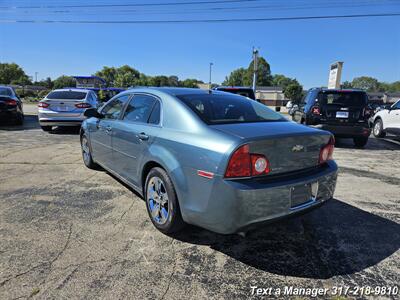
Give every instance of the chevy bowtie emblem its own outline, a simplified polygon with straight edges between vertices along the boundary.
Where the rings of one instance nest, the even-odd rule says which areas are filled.
[[[300,145],[296,145],[292,148],[292,152],[300,152],[304,150],[304,146]]]

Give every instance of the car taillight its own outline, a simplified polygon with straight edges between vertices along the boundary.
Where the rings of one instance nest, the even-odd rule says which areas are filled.
[[[316,106],[312,107],[311,110],[312,114],[316,115],[320,115],[320,108]]]
[[[229,162],[225,175],[226,178],[245,177],[263,175],[268,174],[270,171],[269,161],[267,159],[264,155],[257,154],[253,154],[249,152],[249,145],[243,145],[234,152]]]
[[[39,108],[45,108],[49,107],[49,104],[45,102],[39,102],[38,105]]]
[[[327,145],[323,146],[320,151],[319,159],[319,163],[322,164],[328,161],[333,159],[333,155],[335,140],[333,136],[332,136],[329,141]]]
[[[5,100],[5,103],[6,105],[15,106],[17,105],[17,101],[12,99],[7,99],[9,100]]]
[[[91,108],[91,105],[87,103],[79,103],[74,105],[78,108]]]

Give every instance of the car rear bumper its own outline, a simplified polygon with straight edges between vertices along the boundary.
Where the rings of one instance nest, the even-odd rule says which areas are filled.
[[[319,129],[325,130],[330,132],[334,134],[335,136],[340,137],[346,138],[359,137],[367,137],[369,136],[371,132],[371,128],[366,124],[360,125],[356,124],[352,125],[340,125],[322,124],[318,124],[320,125],[315,125],[312,127]]]
[[[38,117],[40,125],[43,126],[80,126],[85,119],[83,113],[70,113],[72,114],[64,113],[60,114],[46,111],[47,112],[41,112],[39,111]]]
[[[17,108],[6,108],[8,109],[3,108],[1,109],[0,110],[0,121],[3,120],[5,120],[14,119],[18,117],[18,114],[19,112]]]
[[[39,121],[40,126],[79,126],[82,124],[83,120],[62,120],[64,119],[56,120],[42,120],[44,119],[40,120]]]
[[[212,189],[209,194],[199,182],[194,190],[199,190],[193,197],[201,204],[193,203],[181,206],[182,215],[185,221],[219,233],[228,234],[238,232],[256,224],[275,221],[279,219],[303,213],[320,206],[333,197],[336,184],[338,169],[335,161],[330,161],[326,166],[315,171],[299,176],[287,176],[286,178],[270,179],[266,177],[262,179],[228,180],[221,178],[215,178]],[[311,197],[305,196],[304,200],[293,204],[296,198],[293,191],[308,185],[318,187]]]

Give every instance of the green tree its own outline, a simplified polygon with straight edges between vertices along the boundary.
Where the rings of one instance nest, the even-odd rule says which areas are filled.
[[[72,77],[64,75],[61,76],[54,80],[53,85],[54,88],[56,89],[68,87],[75,87],[76,85],[76,80]]]
[[[341,85],[341,88],[344,89],[351,89],[352,87],[352,83],[348,81],[344,81]]]
[[[262,57],[259,57],[258,60],[257,82],[257,86],[271,86],[272,80],[271,72],[269,63]],[[252,61],[249,66],[247,70],[248,75],[247,76],[248,81],[244,82],[247,87],[248,84],[248,86],[252,85],[254,68],[254,61]]]
[[[174,87],[178,87],[179,85],[179,79],[178,77],[173,75],[174,76],[169,76],[168,79],[168,86]]]
[[[0,84],[20,84],[22,85],[31,84],[31,82],[28,77],[20,66],[14,63],[0,63]]]
[[[284,94],[286,98],[291,100],[295,103],[299,103],[302,97],[303,91],[303,87],[298,83],[290,83],[284,90]]]
[[[222,84],[226,86],[242,86],[247,85],[248,81],[249,83],[248,73],[246,69],[244,68],[240,68],[231,72],[229,76],[226,77],[224,82]]]
[[[283,91],[287,86],[293,83],[295,84],[299,84],[300,83],[296,80],[298,79],[293,79],[285,76],[281,74],[277,74],[272,76],[272,86],[282,87]]]
[[[360,77],[354,78],[351,84],[352,87],[355,88],[364,90],[370,92],[375,92],[379,91],[380,85],[378,80],[374,78],[366,76],[364,76]]]
[[[115,67],[110,67],[104,66],[102,69],[102,70],[96,72],[95,75],[96,76],[103,78],[106,82],[106,85],[109,86],[114,86],[114,82],[117,71]]]
[[[198,84],[203,82],[196,79],[186,79],[182,81],[180,81],[180,85],[181,87],[192,88],[198,88]]]
[[[236,69],[230,73],[230,75],[225,78],[223,85],[234,86],[251,86],[253,81],[254,61],[251,62],[247,69],[243,68]],[[271,72],[269,63],[262,57],[259,57],[258,61],[257,82],[257,86],[270,86],[272,82]]]

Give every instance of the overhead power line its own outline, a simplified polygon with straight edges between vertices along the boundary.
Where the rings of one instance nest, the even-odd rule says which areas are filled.
[[[362,14],[338,15],[307,16],[282,17],[260,18],[252,18],[230,19],[210,19],[188,20],[124,20],[118,21],[112,20],[108,21],[92,20],[14,20],[6,19],[0,20],[0,23],[52,23],[75,24],[171,24],[194,23],[211,23],[256,22],[279,21],[309,20],[334,19],[358,18],[381,17],[396,17],[400,16],[400,11],[395,13]]]
[[[189,5],[210,4],[233,3],[253,2],[257,2],[261,0],[219,0],[215,1],[192,1],[182,2],[148,3],[144,3],[122,4],[91,4],[69,5],[47,5],[25,6],[18,6],[0,7],[0,9],[38,9],[59,8],[93,8],[106,7],[104,8],[111,7],[133,7],[156,6],[174,6]]]

